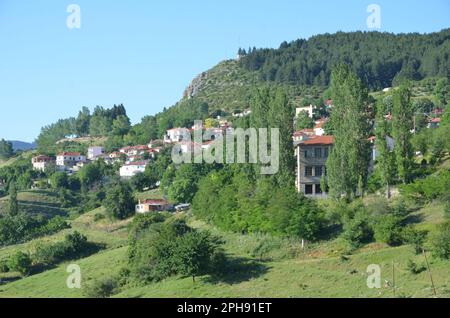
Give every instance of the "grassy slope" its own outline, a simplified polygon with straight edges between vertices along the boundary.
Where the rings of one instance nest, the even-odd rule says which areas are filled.
[[[251,252],[263,237],[256,235],[243,235],[222,232],[199,221],[191,219],[190,224],[194,227],[207,229],[224,238],[226,251],[233,261],[230,265],[238,269],[238,273],[219,279],[208,276],[200,277],[195,284],[188,278],[173,277],[159,283],[141,287],[125,286],[116,297],[393,297],[392,288],[384,287],[385,281],[392,281],[392,263],[394,262],[397,292],[397,296],[414,297],[432,297],[430,280],[426,271],[413,275],[407,271],[406,264],[410,258],[420,265],[426,264],[423,255],[414,255],[412,246],[403,246],[394,248],[378,243],[369,244],[354,253],[347,261],[339,257],[343,248],[342,240],[338,238],[328,241],[311,244],[307,250],[302,250],[298,241],[279,240],[276,247],[266,256],[269,260],[260,262],[252,256]],[[105,219],[94,222],[94,215],[104,212],[103,207],[83,215],[71,222],[72,229],[41,239],[0,249],[0,260],[18,250],[32,250],[37,241],[60,241],[67,232],[77,230],[88,236],[89,240],[106,244],[107,249],[95,255],[73,262],[81,266],[83,283],[93,279],[114,275],[125,265],[127,236],[126,227],[129,221],[116,222],[112,223]],[[0,286],[0,297],[82,297],[82,290],[69,290],[65,284],[67,263],[43,273],[17,280]],[[444,220],[442,204],[434,202],[419,209],[411,214],[411,220],[419,228],[431,231]],[[439,297],[450,297],[450,262],[433,260],[430,256],[433,277]],[[366,288],[366,267],[371,264],[377,264],[381,267],[383,288],[377,290]],[[161,197],[158,191],[152,190],[140,195],[140,199]],[[17,279],[16,273],[0,274],[0,279]],[[448,169],[448,160],[442,164],[441,169]]]
[[[249,253],[261,238],[253,235],[244,236],[236,234],[220,232],[198,221],[192,221],[193,226],[207,228],[223,236],[226,242],[225,249],[233,259],[232,266],[239,267],[239,274],[219,279],[203,276],[194,284],[190,278],[175,277],[156,284],[140,287],[126,287],[115,297],[393,297],[392,288],[384,287],[378,290],[366,288],[366,269],[369,264],[380,264],[382,271],[382,283],[392,280],[392,261],[395,265],[397,296],[418,297],[431,297],[432,293],[430,282],[426,271],[416,275],[410,274],[405,267],[409,258],[420,264],[425,263],[422,255],[415,256],[410,246],[390,248],[382,244],[373,243],[360,250],[348,260],[343,260],[334,253],[339,247],[339,239],[326,243],[312,245],[307,252],[299,251],[294,258],[285,256],[280,250],[294,250],[299,246],[297,241],[271,253],[273,260],[256,262]],[[92,222],[92,216],[100,211],[93,211],[73,221],[73,227],[83,232],[96,241],[108,242],[108,249],[95,255],[71,263],[80,265],[84,284],[92,279],[105,277],[116,274],[125,263],[126,247],[120,247],[126,242],[125,223],[108,224],[102,221],[98,224]],[[0,286],[0,297],[82,297],[82,290],[70,290],[65,285],[67,263],[54,269]],[[434,280],[440,297],[450,297],[450,269],[449,262],[432,260],[431,265]],[[442,205],[432,204],[414,213],[424,216],[419,226],[429,227],[442,221]],[[30,243],[0,250],[0,257],[16,249],[28,248],[34,244]],[[53,239],[60,238],[63,234],[56,234]]]
[[[18,197],[19,205],[22,210],[26,212],[37,214],[43,214],[48,216],[61,215],[67,215],[67,210],[61,207],[55,191],[49,190],[28,190],[26,191],[22,191],[18,193]],[[0,212],[6,212],[7,203],[10,196],[6,196],[0,199]]]

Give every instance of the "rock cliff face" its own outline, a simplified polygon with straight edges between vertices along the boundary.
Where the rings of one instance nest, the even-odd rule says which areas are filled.
[[[208,74],[207,72],[203,72],[192,80],[192,81],[189,85],[185,90],[183,94],[183,98],[191,98],[197,95],[201,89],[204,85],[207,78],[208,78]]]

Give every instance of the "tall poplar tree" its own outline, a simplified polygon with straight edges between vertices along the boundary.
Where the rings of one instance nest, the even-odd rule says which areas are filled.
[[[408,86],[402,85],[399,89],[394,92],[392,115],[392,130],[394,141],[394,147],[397,166],[398,177],[405,183],[406,183],[410,180],[413,161],[413,148],[411,142],[412,135],[411,131],[413,128],[413,110],[411,100],[411,92]]]
[[[281,186],[294,186],[295,182],[295,161],[292,136],[294,132],[293,122],[294,114],[294,110],[288,100],[285,90],[281,88],[277,88],[275,92],[272,94],[271,99],[269,117],[269,128],[275,128],[279,129],[279,171],[276,175],[277,183]]]
[[[368,168],[370,160],[370,145],[368,139],[371,126],[370,117],[370,110],[368,100],[368,90],[359,78],[353,73],[347,65],[341,64],[336,67],[332,73],[332,80],[331,85],[333,102],[334,106],[331,112],[331,120],[333,124],[335,142],[326,164],[328,176],[327,178],[331,195],[337,198],[343,197],[350,198],[356,195],[358,188],[364,188],[367,182]]]
[[[8,211],[10,216],[16,216],[19,212],[19,208],[17,196],[17,190],[16,186],[14,182],[13,181],[10,185],[9,190],[9,211]]]
[[[385,119],[385,115],[387,112],[387,106],[383,100],[378,100],[377,105],[376,122],[375,131],[376,137],[375,144],[378,155],[376,168],[379,172],[381,177],[382,183],[386,188],[386,197],[390,199],[390,187],[395,177],[396,172],[395,161],[395,157],[393,152],[389,148],[387,142],[387,138],[391,136],[389,136],[389,122]]]

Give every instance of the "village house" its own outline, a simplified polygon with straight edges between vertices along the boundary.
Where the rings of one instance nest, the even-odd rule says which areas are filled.
[[[135,208],[136,213],[146,213],[151,212],[166,211],[172,209],[173,206],[167,201],[163,199],[153,199],[151,200],[139,201]]]
[[[57,167],[61,170],[66,170],[71,167],[75,166],[78,163],[82,162],[86,162],[86,156],[82,155],[78,152],[64,152],[57,155],[56,162]]]
[[[324,135],[325,133],[323,127],[327,121],[329,119],[325,118],[318,119],[320,120],[315,121],[315,125],[314,130],[315,135],[320,136]]]
[[[326,196],[326,190],[321,188],[321,179],[325,174],[325,164],[334,142],[334,136],[322,136],[310,135],[297,142],[294,142],[295,148],[295,153],[297,161],[296,176],[296,183],[297,191],[303,193],[307,196],[319,197]]]
[[[93,146],[88,148],[87,157],[87,159],[92,160],[93,160],[100,156],[104,155],[105,151],[103,147],[99,146]]]
[[[185,140],[190,139],[191,134],[189,129],[187,128],[175,128],[167,130],[166,134],[164,137],[164,142],[167,143],[173,143],[178,142],[184,139]]]
[[[144,161],[130,162],[124,165],[120,168],[120,177],[125,178],[130,178],[138,174],[139,173],[144,173],[146,167],[148,163],[148,161]]]
[[[297,119],[301,112],[307,112],[309,117],[311,118],[313,117],[314,109],[315,108],[312,104],[308,106],[297,107],[296,110],[295,116]]]
[[[180,141],[182,142],[177,142],[175,146],[176,148],[174,149],[178,150],[178,153],[183,154],[191,152],[192,153],[196,153],[200,152],[202,148],[202,144],[200,144],[190,141]],[[210,145],[206,145],[207,149],[209,146]]]
[[[430,119],[428,123],[427,128],[433,129],[434,128],[438,128],[440,124],[441,120],[441,118],[434,118]]]
[[[55,159],[51,157],[43,155],[39,155],[32,158],[32,162],[33,168],[34,170],[39,171],[45,172],[46,169],[51,166],[55,165]]]
[[[302,141],[303,140],[307,138],[311,137],[315,135],[315,133],[314,129],[304,129],[294,132],[293,137],[294,142]]]
[[[138,145],[136,146],[128,146],[120,149],[119,152],[124,154],[129,157],[131,156],[135,156],[142,155],[147,151],[149,150],[149,149],[148,145]]]

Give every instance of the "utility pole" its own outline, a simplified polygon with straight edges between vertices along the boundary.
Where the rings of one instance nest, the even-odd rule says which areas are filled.
[[[396,293],[395,278],[395,272],[394,261],[392,261],[392,274],[393,290],[394,298],[396,297]]]
[[[423,253],[426,261],[428,273],[429,275],[433,290],[434,296],[438,296],[437,295],[435,287],[433,280],[432,275],[429,264],[426,253],[424,248],[422,248]]]

